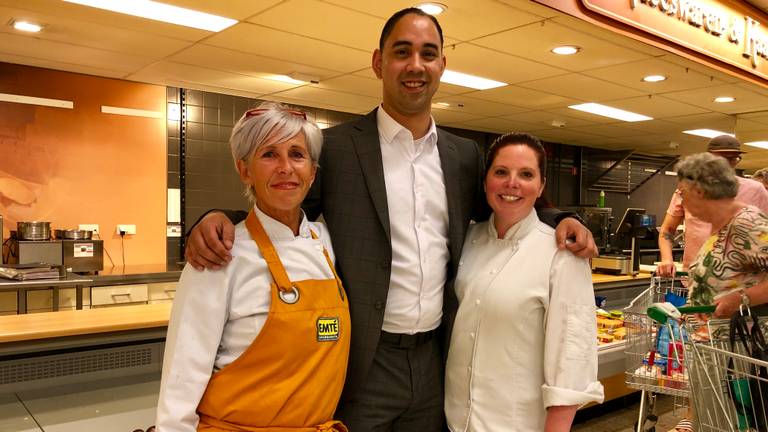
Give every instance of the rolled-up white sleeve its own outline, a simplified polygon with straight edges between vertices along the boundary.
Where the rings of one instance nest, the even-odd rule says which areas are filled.
[[[196,431],[199,420],[196,410],[212,374],[223,330],[228,318],[228,307],[231,290],[226,270],[199,272],[187,264],[181,276],[171,314],[165,346],[162,376],[156,423],[159,432],[191,432]]]
[[[544,407],[578,405],[603,401],[603,387],[597,378],[598,357],[597,352],[595,302],[590,270],[587,260],[579,258],[567,251],[558,251],[553,258],[550,274],[550,297],[545,319],[544,374],[544,383],[542,387]]]

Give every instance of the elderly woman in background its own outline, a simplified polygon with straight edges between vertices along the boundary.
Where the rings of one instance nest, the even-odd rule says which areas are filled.
[[[329,236],[324,225],[307,221],[300,207],[315,177],[322,141],[320,130],[303,113],[275,103],[266,103],[246,112],[234,127],[230,142],[235,165],[253,206],[246,220],[236,226],[232,262],[223,270],[198,272],[188,264],[182,274],[170,321],[166,343],[157,420],[158,431],[231,430],[346,431],[345,427],[332,419],[344,382],[350,339],[348,304],[341,282],[335,273]]]
[[[700,153],[685,158],[677,165],[678,189],[687,210],[700,219],[712,225],[711,235],[702,247],[690,267],[690,287],[689,301],[696,305],[716,304],[715,317],[730,317],[742,304],[754,306],[768,302],[768,216],[756,208],[735,200],[739,186],[734,172],[725,159],[708,153]],[[752,310],[759,313],[765,313],[765,307]]]
[[[597,377],[596,318],[589,262],[557,247],[553,229],[539,221],[533,206],[544,190],[546,171],[546,154],[539,140],[531,135],[514,133],[501,136],[491,145],[487,158],[484,185],[487,200],[494,212],[489,221],[471,226],[467,235],[455,287],[460,303],[452,335],[446,370],[445,414],[451,431],[569,431],[578,406],[603,399],[603,389]]]
[[[763,168],[758,170],[753,174],[752,179],[759,182],[767,189],[768,189],[768,168]]]

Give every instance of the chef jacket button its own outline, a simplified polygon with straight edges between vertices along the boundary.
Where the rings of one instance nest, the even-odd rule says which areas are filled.
[[[459,262],[459,266],[463,265],[463,260]]]
[[[380,310],[384,308],[384,303],[381,301],[376,301],[374,305],[374,307],[376,310]]]
[[[492,274],[496,274],[497,272],[497,270],[495,269],[493,269],[489,272]]]
[[[472,367],[470,366],[468,366],[468,372],[472,372]]]
[[[481,299],[476,299],[476,305],[479,305],[481,301],[479,300]]]

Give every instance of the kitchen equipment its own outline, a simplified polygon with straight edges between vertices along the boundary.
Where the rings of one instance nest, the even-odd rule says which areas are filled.
[[[66,230],[56,229],[55,234],[56,238],[62,240],[66,239],[71,240],[88,240],[92,239],[93,231],[87,230],[74,229]]]
[[[632,260],[630,256],[622,255],[601,255],[591,260],[592,266],[592,270],[599,272],[614,273],[614,274],[625,275],[632,273]]]
[[[8,262],[10,264],[19,264],[42,263],[53,265],[62,265],[62,246],[60,241],[56,240],[24,240],[17,238],[12,238],[10,242],[10,252]]]
[[[574,206],[565,208],[569,210],[576,212],[583,221],[586,227],[592,232],[595,242],[601,253],[607,253],[611,247],[612,231],[611,226],[613,221],[612,208],[588,206]]]
[[[50,222],[34,221],[30,222],[17,222],[17,236],[19,240],[31,240],[35,241],[46,240],[50,240],[51,237]]]
[[[103,241],[90,239],[61,239],[62,251],[62,264],[70,271],[76,273],[93,272],[97,272],[103,269]]]

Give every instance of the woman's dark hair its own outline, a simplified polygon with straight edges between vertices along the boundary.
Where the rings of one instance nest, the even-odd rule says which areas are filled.
[[[485,176],[502,148],[512,145],[522,145],[531,149],[536,156],[540,173],[542,180],[546,179],[546,170],[547,160],[546,151],[541,141],[536,137],[530,134],[524,133],[511,132],[500,136],[491,143],[486,154],[485,165]],[[543,194],[535,202],[535,208],[551,208],[553,206]]]
[[[400,19],[407,15],[412,14],[429,18],[434,23],[440,38],[441,50],[444,42],[442,29],[437,19],[432,15],[428,14],[420,9],[415,7],[411,7],[409,8],[403,9],[397,12],[390,17],[385,24],[380,35],[379,48],[382,52],[384,50],[384,46],[387,39]]]

